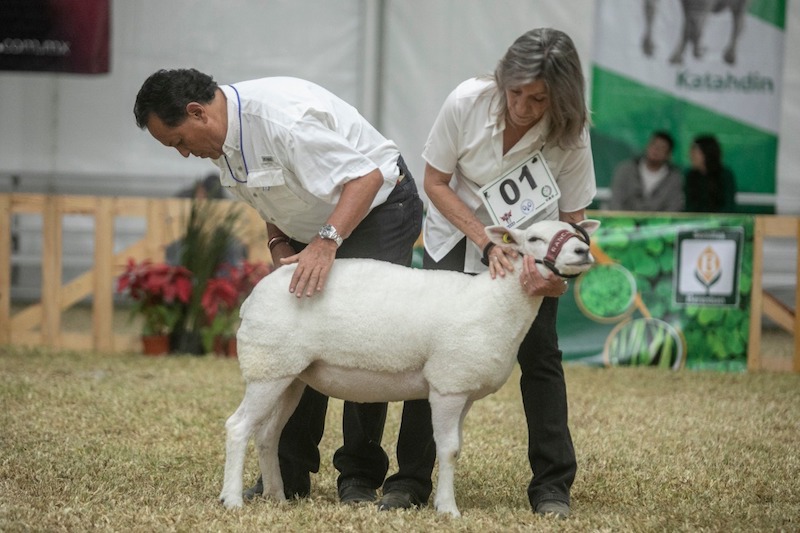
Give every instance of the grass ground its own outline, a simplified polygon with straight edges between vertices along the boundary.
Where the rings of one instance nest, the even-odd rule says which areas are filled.
[[[115,355],[0,348],[0,531],[551,531],[798,531],[800,522],[800,376],[788,374],[729,374],[684,371],[675,373],[654,369],[566,367],[571,425],[580,467],[573,489],[573,518],[558,523],[532,515],[524,491],[529,479],[525,426],[515,374],[499,392],[475,404],[465,423],[465,442],[456,477],[456,497],[464,517],[456,520],[436,514],[430,507],[417,511],[379,513],[373,506],[345,507],[337,504],[331,457],[340,440],[341,401],[332,400],[322,446],[323,466],[313,478],[313,498],[280,505],[260,499],[237,511],[226,511],[216,500],[221,487],[224,457],[224,422],[240,402],[243,390],[236,360],[212,357]],[[385,449],[393,451],[400,411],[399,404],[391,404],[384,440]],[[246,484],[256,479],[255,455],[251,447],[246,468]]]

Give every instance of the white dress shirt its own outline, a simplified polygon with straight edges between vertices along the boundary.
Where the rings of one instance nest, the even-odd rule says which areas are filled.
[[[508,172],[540,149],[561,193],[558,203],[536,215],[535,220],[552,219],[557,221],[559,211],[572,212],[586,208],[595,196],[596,185],[588,131],[584,130],[579,148],[564,149],[546,141],[548,130],[547,116],[533,127],[503,156],[504,117],[497,121],[499,113],[494,80],[474,78],[461,83],[446,99],[435,121],[426,143],[422,156],[434,168],[452,176],[450,187],[486,226],[494,224],[479,195],[480,188]],[[425,249],[434,260],[440,261],[465,235],[446,219],[431,203],[428,209],[423,232]],[[479,272],[487,269],[480,261],[482,251],[470,241],[468,245],[464,268],[466,272]]]
[[[223,148],[224,156],[215,161],[220,169],[220,182],[236,196],[256,209],[264,220],[275,225],[288,236],[301,242],[309,243],[328,218],[339,200],[344,184],[379,168],[385,180],[370,208],[382,204],[393,190],[399,176],[397,161],[400,154],[396,145],[381,135],[356,109],[322,87],[304,80],[286,77],[273,77],[242,82],[220,87],[227,99],[228,129]]]

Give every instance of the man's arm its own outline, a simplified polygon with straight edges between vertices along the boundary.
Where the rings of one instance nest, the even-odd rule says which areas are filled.
[[[333,240],[315,237],[302,252],[288,256],[284,256],[279,259],[281,264],[285,265],[294,263],[298,264],[291,281],[289,290],[299,298],[304,295],[309,297],[323,290],[327,277],[336,255],[337,245]],[[377,168],[367,174],[344,184],[339,201],[326,222],[335,227],[341,237],[348,238],[367,214],[375,198],[383,183],[383,175]]]

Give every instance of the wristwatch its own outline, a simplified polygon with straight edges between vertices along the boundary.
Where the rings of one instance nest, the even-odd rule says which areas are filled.
[[[333,240],[337,244],[337,248],[342,245],[343,239],[338,233],[336,229],[333,225],[328,224],[324,224],[320,229],[318,235],[323,239]]]

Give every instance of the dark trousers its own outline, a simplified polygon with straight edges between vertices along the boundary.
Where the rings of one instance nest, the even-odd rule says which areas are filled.
[[[401,161],[399,165],[405,177],[394,189],[385,203],[373,209],[337,250],[337,258],[371,258],[408,266],[412,263],[413,246],[421,230],[422,204],[413,178]],[[388,470],[389,459],[381,446],[381,442],[387,407],[385,403],[366,404],[345,402],[343,418],[344,445],[335,452],[333,464],[340,473],[337,486],[360,485],[376,488],[381,486]],[[299,404],[282,432],[279,447],[280,468],[287,496],[307,496],[310,492],[310,472],[318,472],[320,463],[319,444],[323,435],[328,397],[307,386]],[[302,250],[307,244],[291,241],[296,251]]]
[[[562,365],[562,354],[558,346],[556,323],[558,298],[544,298],[538,314],[518,351],[518,361],[522,371],[520,383],[529,436],[528,454],[533,476],[528,488],[529,501],[534,509],[540,501],[555,499],[569,503],[569,492],[578,468],[568,424],[566,388]],[[408,479],[418,479],[426,473],[429,479],[434,466],[435,450],[431,456],[430,450],[433,445],[433,436],[429,404],[426,411],[421,406],[409,412],[409,404],[418,402],[406,402],[398,445],[399,474],[405,473],[405,479],[391,477],[385,482],[384,489],[395,483],[409,490],[414,486]],[[429,269],[463,271],[466,243],[464,238],[450,253],[437,263],[426,253],[423,260],[423,267]],[[404,456],[413,458],[406,467],[399,458]]]

